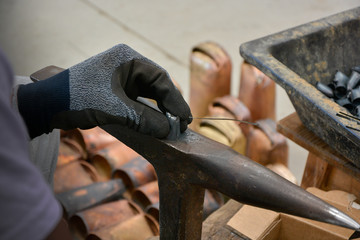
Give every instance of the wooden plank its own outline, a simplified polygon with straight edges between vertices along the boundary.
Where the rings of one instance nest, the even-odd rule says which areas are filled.
[[[278,122],[277,126],[277,130],[282,134],[299,145],[323,160],[327,161],[330,165],[342,170],[355,178],[360,181],[360,169],[356,167],[353,163],[346,159],[328,145],[322,140],[304,126],[298,116],[297,113],[293,113]]]
[[[308,156],[303,176],[301,183],[301,187],[305,189],[309,188],[307,187],[312,187],[321,188],[322,185],[326,177],[326,172],[329,170],[328,163],[310,152]]]

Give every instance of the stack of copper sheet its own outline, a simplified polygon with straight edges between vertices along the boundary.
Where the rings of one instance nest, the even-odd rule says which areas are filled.
[[[68,219],[70,228],[76,239],[146,239],[150,237],[159,235],[159,191],[156,173],[152,165],[140,155],[104,131],[100,128],[95,128],[88,130],[74,130],[62,132],[57,166],[54,177],[54,190],[58,199],[62,204]],[[207,189],[204,201],[204,219],[223,204],[222,195]]]

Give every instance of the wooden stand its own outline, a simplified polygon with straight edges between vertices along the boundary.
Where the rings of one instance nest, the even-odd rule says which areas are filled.
[[[277,128],[279,132],[305,149],[309,151],[309,153],[302,180],[301,187],[305,188],[312,187],[316,187],[325,190],[342,190],[353,194],[360,200],[360,169],[342,156],[304,126],[296,113],[293,113],[278,122]]]

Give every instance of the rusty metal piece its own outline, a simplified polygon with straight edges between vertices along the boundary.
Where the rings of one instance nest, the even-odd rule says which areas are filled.
[[[159,226],[156,220],[149,215],[145,214],[140,214],[131,218],[124,222],[119,222],[121,223],[111,226],[95,231],[86,238],[88,240],[104,240],[102,239],[111,240],[119,240],[117,239],[126,240],[142,240],[147,239],[151,237],[159,235]]]
[[[230,94],[231,78],[231,61],[229,56],[223,48],[216,43],[210,42],[205,42],[195,46],[191,52],[190,61],[190,99],[189,104],[193,115],[199,117],[204,117],[207,113],[208,105],[217,97],[228,95]],[[192,129],[196,130],[200,121],[195,119],[190,126]]]
[[[158,177],[160,193],[160,233],[161,239],[190,239],[195,240],[201,238],[202,214],[204,195],[204,188],[212,189],[222,193],[231,198],[243,203],[325,222],[331,223],[358,230],[360,226],[356,221],[318,198],[262,166],[237,153],[224,145],[217,143],[190,130],[185,131],[177,141],[160,140],[117,125],[102,126],[108,132],[142,155],[154,165]]]
[[[152,204],[148,206],[145,210],[146,213],[150,215],[159,222],[159,208],[160,210],[159,202]]]
[[[247,106],[240,100],[230,95],[227,95],[227,96],[216,98],[213,102],[209,107],[209,115],[212,116],[217,116],[218,114],[216,110],[220,108],[225,109],[228,114],[229,118],[234,118],[238,120],[248,122],[252,122],[251,114]],[[247,136],[251,130],[252,126],[252,124],[243,124],[239,122],[237,122],[245,136]]]
[[[159,202],[159,190],[158,183],[157,181],[154,181],[147,183],[136,188],[132,193],[132,200],[136,203],[140,205],[143,209],[145,209],[150,205],[151,205],[155,204]]]
[[[126,189],[121,179],[116,179],[106,182],[99,182],[91,184],[86,186],[80,187],[64,192],[56,194],[56,197],[62,205],[68,217],[70,217],[75,213],[100,204],[105,202],[117,200],[121,198]]]
[[[320,82],[317,82],[316,84],[316,88],[326,96],[330,98],[333,98],[334,97],[334,93],[333,89],[329,86]],[[335,89],[335,86],[334,87]]]
[[[54,174],[54,192],[59,193],[73,189],[79,187],[86,186],[94,182],[98,181],[99,178],[95,169],[91,164],[82,160],[76,160],[78,161],[73,161],[61,166],[57,167]]]
[[[269,118],[274,120],[276,119],[275,110],[275,94],[276,96],[275,82],[255,67],[243,61],[241,67],[240,86],[238,98],[247,106],[250,111],[251,115],[253,121]]]
[[[83,239],[91,232],[95,231],[99,229],[123,222],[132,217],[138,214],[142,213],[141,208],[134,203],[125,199],[115,201],[103,204],[77,213],[70,218],[69,223],[70,228],[74,233],[77,237],[78,236]]]
[[[349,80],[347,86],[347,90],[350,91],[355,88],[358,84],[360,80],[360,73],[356,71],[352,71],[351,76],[350,75]]]
[[[87,151],[85,142],[82,134],[79,129],[71,129],[73,130],[68,130],[66,131],[62,130],[60,131],[61,135],[61,141],[67,142],[71,142],[71,144],[76,145],[76,146],[81,154],[83,159],[87,159]]]
[[[154,181],[143,185],[137,188],[133,191],[132,196],[133,201],[139,204],[145,211],[151,215],[156,219],[159,220],[159,190],[157,181]],[[219,208],[224,202],[222,195],[217,192],[206,189],[205,191],[203,207],[203,219],[207,218],[210,214]]]
[[[124,144],[118,141],[108,145],[94,153],[90,160],[94,166],[97,170],[102,180],[107,180],[111,179],[112,175],[116,169],[120,168],[123,165],[139,155],[139,154],[134,151],[128,147]]]
[[[79,146],[75,141],[70,139],[66,139],[66,141],[60,141],[59,148],[58,158],[57,163],[57,167],[68,163],[76,160],[83,159],[83,157],[79,148]]]
[[[95,127],[95,128],[84,130],[80,130],[85,142],[87,150],[91,153],[94,153],[107,146],[113,143],[117,142],[117,140],[109,134],[104,131],[99,127]]]
[[[123,165],[118,169],[114,172],[113,177],[116,178],[121,178],[124,182],[125,185],[130,192],[135,188],[140,186],[146,183],[156,180],[156,174],[154,168],[146,159],[139,155],[139,156],[136,157],[132,159],[127,163]]]

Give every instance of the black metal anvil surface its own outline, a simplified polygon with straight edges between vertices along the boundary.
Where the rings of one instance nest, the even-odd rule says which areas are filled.
[[[205,188],[216,190],[240,202],[251,205],[334,224],[357,230],[360,226],[357,222],[335,208],[262,166],[237,153],[228,147],[204,137],[190,130],[185,131],[177,140],[161,140],[141,134],[127,128],[116,125],[108,125],[103,127],[106,131],[136,151],[152,163],[157,173],[160,192],[160,239],[188,239],[195,240],[201,238],[202,218],[202,208]]]

